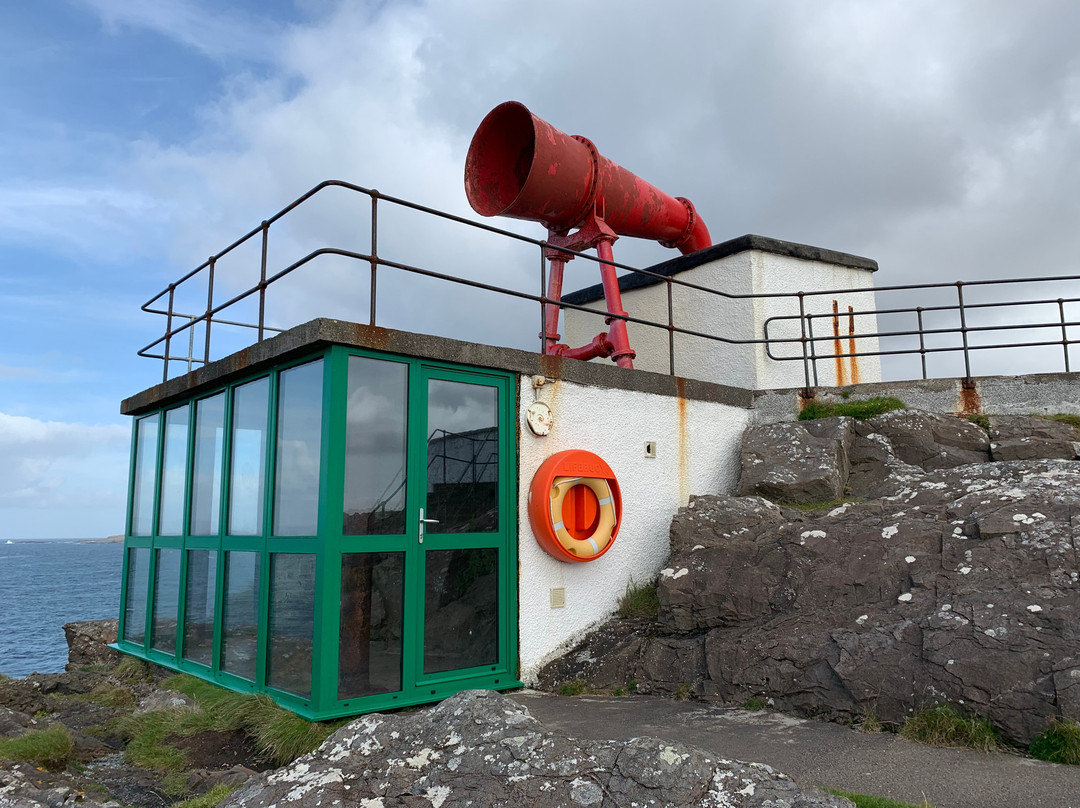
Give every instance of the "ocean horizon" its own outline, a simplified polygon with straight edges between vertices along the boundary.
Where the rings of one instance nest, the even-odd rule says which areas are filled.
[[[62,626],[67,622],[116,618],[118,614],[123,548],[122,537],[57,539],[13,538],[0,540],[0,673],[13,678],[21,678],[34,672],[47,673],[63,671],[67,660],[67,645]]]

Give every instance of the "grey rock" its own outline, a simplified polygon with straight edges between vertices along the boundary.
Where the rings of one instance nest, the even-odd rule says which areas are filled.
[[[894,410],[868,420],[872,431],[887,438],[897,458],[910,465],[919,467],[926,471],[951,468],[972,463],[984,463],[990,460],[989,436],[981,427],[962,418],[914,410]]]
[[[188,787],[191,793],[197,795],[205,793],[220,785],[226,785],[234,789],[238,788],[256,775],[255,771],[242,765],[236,765],[222,770],[208,769],[197,769],[190,772],[187,779]]]
[[[0,705],[0,736],[19,734],[32,725],[33,721],[29,715],[7,707]]]
[[[849,470],[849,453],[855,432],[853,418],[839,417],[789,423],[780,423],[751,427],[744,435],[738,491],[739,495],[755,495],[782,502],[809,503],[839,499],[843,493]]]
[[[174,709],[181,709],[194,710],[198,708],[198,704],[192,697],[175,690],[155,690],[141,699],[135,713],[136,715],[149,712]]]
[[[0,771],[0,808],[65,808],[76,805],[80,808],[120,808],[119,804],[113,801],[100,801],[90,794],[75,787],[62,776],[56,775],[44,780],[32,765],[25,763],[7,764]]]
[[[803,789],[767,766],[719,759],[692,747],[643,737],[627,741],[580,742],[546,730],[521,705],[495,692],[465,691],[434,707],[407,714],[365,716],[336,731],[318,750],[281,769],[253,778],[223,803],[224,808],[354,805],[385,808],[491,806],[550,808],[557,806],[672,806],[809,808],[813,806],[849,806],[850,802],[810,789]]]
[[[605,627],[606,648],[596,653],[589,639],[541,675],[542,685],[581,677],[592,684],[592,671],[604,668],[607,681],[635,681],[660,692],[672,692],[676,677],[702,698],[738,703],[754,696],[774,699],[777,708],[845,720],[873,711],[882,720],[900,724],[911,711],[930,702],[955,702],[989,717],[1008,738],[1026,744],[1055,717],[1080,716],[1080,464],[1065,460],[987,462],[936,471],[886,475],[895,493],[881,499],[812,512],[769,506],[761,500],[719,496],[698,497],[676,515],[671,530],[675,549],[658,581],[660,613],[652,629],[625,635]]]
[[[119,653],[108,647],[108,643],[116,643],[119,620],[114,620],[68,622],[63,627],[69,650],[69,659],[65,669],[69,671],[75,671],[88,666],[100,665],[115,666],[120,658]]]
[[[1072,460],[1077,458],[1077,430],[1069,424],[1031,416],[990,416],[991,453],[994,461],[1042,459],[1061,459]]]

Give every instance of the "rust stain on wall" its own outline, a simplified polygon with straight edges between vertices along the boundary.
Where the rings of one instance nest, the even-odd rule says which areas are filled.
[[[963,415],[971,415],[981,413],[981,402],[979,393],[973,381],[969,384],[964,382],[961,388],[959,397],[956,408],[958,414]]]
[[[854,354],[856,353],[855,328],[855,319],[853,313],[853,307],[848,305],[848,348],[850,372],[850,383],[857,386],[860,382],[860,378],[857,358]]]
[[[843,386],[847,384],[844,364],[841,354],[843,353],[840,335],[839,314],[839,305],[837,300],[832,300],[832,324],[834,340],[834,357],[836,377],[835,382],[837,386]]]

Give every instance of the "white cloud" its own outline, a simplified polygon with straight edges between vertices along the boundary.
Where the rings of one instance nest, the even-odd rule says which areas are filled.
[[[122,425],[94,425],[38,420],[33,418],[0,413],[0,522],[0,538],[31,537],[85,537],[120,532],[123,528],[130,430]]]
[[[280,27],[259,16],[220,9],[219,5],[182,0],[155,0],[151,2],[131,2],[127,0],[81,0],[99,15],[108,29],[116,31],[125,27],[142,28],[164,35],[215,59],[234,58],[265,59],[273,52],[280,32]]]

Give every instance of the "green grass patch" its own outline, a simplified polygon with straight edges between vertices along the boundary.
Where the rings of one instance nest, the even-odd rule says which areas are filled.
[[[581,679],[576,679],[572,681],[563,683],[559,688],[559,695],[566,696],[577,696],[583,694],[587,688],[585,681]]]
[[[779,502],[783,507],[792,508],[802,511],[809,512],[814,512],[828,510],[847,504],[857,503],[862,500],[847,499],[849,500],[833,500],[822,502],[803,503],[786,501]]]
[[[764,709],[766,705],[765,699],[758,697],[750,697],[743,705],[743,709],[750,711],[759,711]]]
[[[128,708],[136,705],[137,701],[133,693],[125,687],[112,686],[103,683],[81,698],[103,706]]]
[[[894,397],[876,397],[868,399],[843,401],[836,403],[828,403],[812,400],[807,403],[799,414],[798,420],[812,420],[822,418],[838,416],[848,416],[860,420],[871,418],[893,410],[906,409],[906,404]]]
[[[142,660],[129,656],[125,656],[117,665],[112,674],[113,676],[122,681],[134,682],[139,681],[148,681],[151,677],[151,672],[149,664]]]
[[[979,751],[990,752],[1000,749],[1003,745],[1001,739],[989,720],[981,716],[964,714],[952,705],[945,704],[922,709],[908,718],[900,729],[900,735],[911,740],[934,746],[971,748]]]
[[[964,417],[972,423],[980,427],[985,431],[989,432],[991,427],[989,418],[987,415],[980,413],[975,414],[969,414]]]
[[[1044,419],[1068,424],[1074,427],[1074,429],[1080,430],[1080,415],[1061,413],[1056,414],[1044,415],[1038,415],[1036,416]]]
[[[194,797],[179,803],[174,804],[171,808],[214,808],[235,790],[234,787],[223,784],[219,784],[206,793],[197,797]]]
[[[682,701],[689,700],[692,695],[691,685],[688,683],[680,683],[672,695],[675,700]]]
[[[12,737],[0,739],[0,760],[27,762],[52,770],[61,770],[68,764],[74,745],[71,735],[65,727],[55,726],[44,729],[32,730]]]
[[[932,804],[925,800],[917,804],[892,800],[885,798],[825,788],[824,790],[828,793],[845,798],[855,803],[858,808],[935,808]]]
[[[657,592],[657,582],[653,581],[642,584],[636,584],[631,580],[627,585],[623,595],[618,600],[617,614],[621,619],[641,618],[656,619],[659,611],[659,602]]]
[[[1080,723],[1072,719],[1054,720],[1045,731],[1033,739],[1029,747],[1029,754],[1038,759],[1058,763],[1074,765],[1080,765]]]

